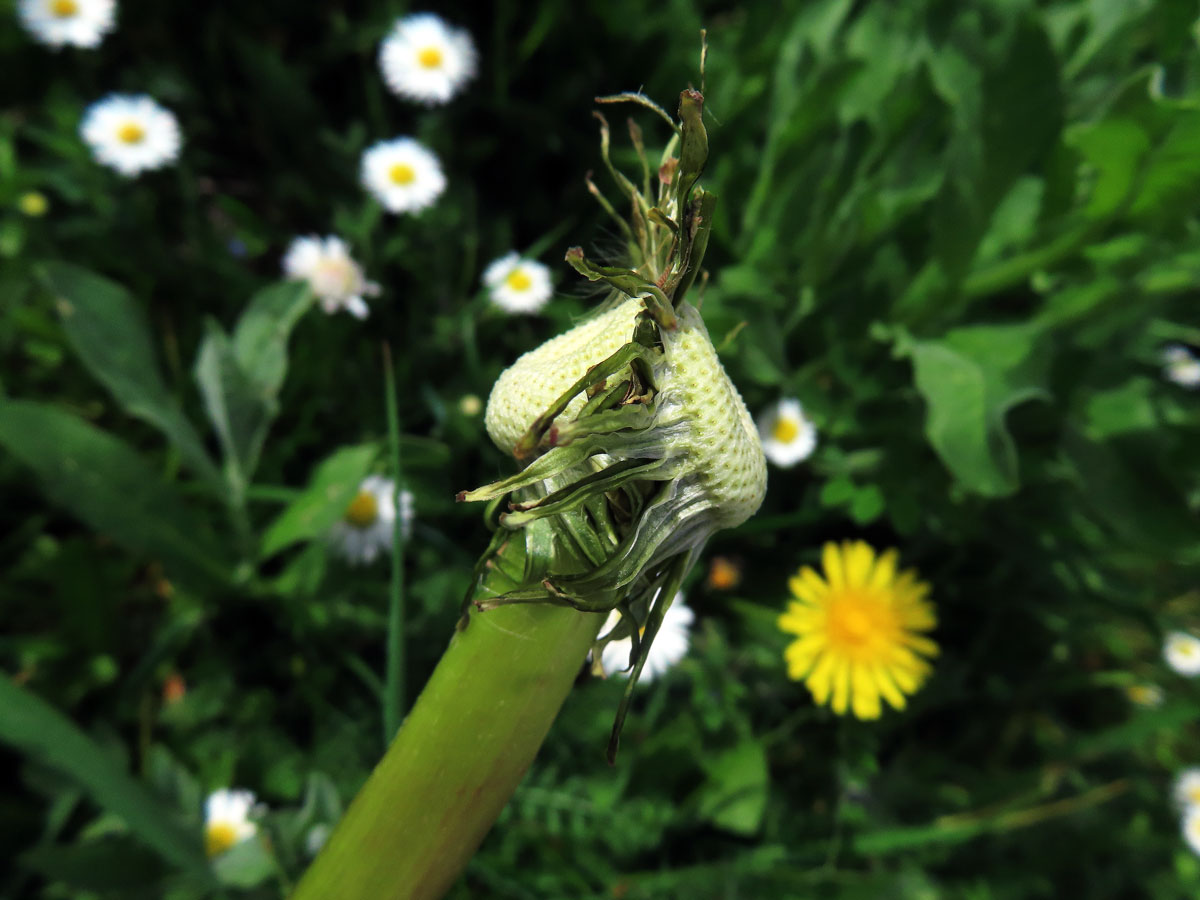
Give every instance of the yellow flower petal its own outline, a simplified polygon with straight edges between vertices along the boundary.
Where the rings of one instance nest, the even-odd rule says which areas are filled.
[[[857,666],[853,673],[852,680],[852,703],[854,715],[860,719],[878,719],[882,712],[879,693],[877,686],[869,671],[864,666]]]
[[[847,712],[850,690],[850,672],[852,664],[848,659],[843,657],[835,660],[833,678],[833,692],[831,707],[836,714],[843,715]]]
[[[828,592],[828,586],[822,578],[810,567],[802,567],[797,575],[789,579],[789,588],[795,597],[812,605],[819,605]]]
[[[917,652],[927,656],[937,656],[939,652],[937,644],[927,637],[915,634],[905,634],[901,639],[905,645]]]
[[[822,562],[827,582],[832,590],[842,589],[845,585],[843,570],[841,549],[834,542],[829,542],[824,545],[822,553]]]
[[[806,681],[806,685],[812,694],[816,705],[823,705],[827,702],[831,692],[833,671],[835,658],[832,654],[826,652],[818,661]]]
[[[882,665],[877,664],[872,667],[872,673],[879,691],[892,707],[898,710],[904,709],[906,705],[906,699],[904,695],[899,689],[888,670]]]
[[[895,578],[898,559],[898,551],[891,549],[881,554],[876,562],[870,582],[870,587],[880,591],[886,589],[891,585]]]
[[[908,695],[919,689],[933,671],[928,660],[939,655],[938,644],[927,634],[937,626],[936,610],[927,599],[929,584],[920,581],[915,570],[897,571],[899,556],[895,549],[878,554],[862,540],[825,544],[822,549],[823,576],[809,567],[803,567],[787,582],[795,598],[777,620],[781,630],[798,636],[784,652],[789,678],[804,681],[817,705],[829,705],[837,715],[852,714],[863,720],[881,717],[884,702],[896,709],[905,709]]]
[[[785,659],[788,663],[789,677],[795,680],[800,680],[807,674],[818,654],[825,648],[825,641],[819,636],[810,636],[793,642],[785,651]]]
[[[864,587],[869,584],[874,560],[874,552],[871,547],[862,541],[845,544],[843,555],[844,573],[846,585],[850,587]]]

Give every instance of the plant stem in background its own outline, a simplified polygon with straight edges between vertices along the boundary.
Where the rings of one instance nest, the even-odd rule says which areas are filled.
[[[383,718],[385,746],[395,736],[403,716],[405,705],[405,620],[404,597],[404,519],[401,503],[402,482],[399,443],[399,425],[394,374],[390,346],[385,343],[383,349],[385,376],[385,397],[387,412],[389,454],[393,476],[393,508],[396,512],[396,523],[393,529],[391,553],[391,576],[387,627],[385,685]]]
[[[457,632],[398,735],[293,895],[293,900],[385,900],[429,900],[442,896],[452,885],[525,774],[572,685],[604,619],[603,615],[540,604],[507,606],[471,616],[469,627]]]

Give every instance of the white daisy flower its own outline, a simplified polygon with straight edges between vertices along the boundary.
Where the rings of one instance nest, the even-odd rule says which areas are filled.
[[[116,8],[115,0],[19,0],[18,14],[24,28],[41,43],[56,48],[68,45],[90,48],[98,46],[104,36],[114,29]]]
[[[208,796],[205,805],[205,842],[208,855],[214,857],[224,853],[235,845],[257,834],[257,825],[249,819],[255,803],[255,796],[251,791],[220,789]]]
[[[444,104],[454,96],[476,72],[477,54],[470,35],[464,30],[452,28],[436,15],[424,13],[407,16],[398,20],[380,47],[379,62],[383,76],[390,90],[399,96],[432,105]]]
[[[319,237],[296,237],[290,244],[283,261],[283,271],[289,279],[306,280],[325,312],[332,314],[343,308],[358,319],[365,319],[369,312],[363,297],[379,295],[380,285],[365,280],[362,269],[351,257],[345,243],[336,236]]]
[[[1149,708],[1156,708],[1162,706],[1164,699],[1164,693],[1160,686],[1152,684],[1135,684],[1126,687],[1126,694],[1130,701],[1137,705]]]
[[[334,525],[329,536],[332,543],[351,564],[368,564],[374,561],[381,552],[386,553],[390,550],[397,514],[393,499],[396,484],[390,479],[374,475],[363,480],[357,494],[346,509],[343,518]],[[408,536],[413,515],[413,497],[409,491],[401,491],[399,519],[403,535]]]
[[[513,252],[492,262],[484,271],[483,282],[488,289],[492,302],[508,313],[536,313],[544,306],[553,292],[549,269],[539,262],[523,259]]]
[[[1164,657],[1169,666],[1177,672],[1187,676],[1194,676],[1200,674],[1200,639],[1188,633],[1176,631],[1167,635],[1163,648]]]
[[[1190,806],[1182,818],[1182,828],[1184,839],[1194,853],[1200,855],[1200,806]]]
[[[1200,806],[1200,767],[1192,767],[1181,771],[1175,780],[1172,793],[1175,803],[1182,809]]]
[[[175,116],[146,95],[129,95],[113,94],[93,104],[85,111],[80,128],[81,136],[90,147],[96,159],[127,177],[132,177],[144,170],[159,168],[176,159],[180,151],[181,135]]]
[[[1191,388],[1200,387],[1200,359],[1186,346],[1179,344],[1171,344],[1164,348],[1162,355],[1164,367],[1164,377],[1181,386]]]
[[[694,619],[694,612],[686,605],[683,593],[679,591],[665,614],[657,634],[650,648],[640,679],[647,682],[665,673],[685,656],[689,647],[691,625]],[[601,654],[601,663],[605,674],[619,674],[627,677],[633,640],[629,637],[607,643]],[[614,609],[601,632],[606,634],[620,622],[620,614]]]
[[[782,468],[789,468],[809,457],[816,447],[817,435],[815,426],[805,414],[799,401],[785,397],[766,410],[759,418],[757,423],[764,453],[771,462]]]
[[[393,213],[416,212],[431,206],[445,189],[446,180],[437,157],[414,139],[404,137],[376,143],[365,151],[361,163],[361,180],[366,189],[376,197],[385,209]]]

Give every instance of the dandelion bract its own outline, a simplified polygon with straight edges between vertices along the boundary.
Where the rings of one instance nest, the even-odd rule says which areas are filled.
[[[641,676],[642,680],[648,682],[664,674],[676,665],[687,653],[690,642],[690,631],[694,618],[694,612],[687,604],[683,593],[678,593],[665,615],[654,641],[649,650]],[[604,672],[609,675],[628,675],[632,638],[626,637],[606,643],[601,656],[601,662]],[[609,632],[620,623],[620,615],[615,610],[606,622],[603,632]]]

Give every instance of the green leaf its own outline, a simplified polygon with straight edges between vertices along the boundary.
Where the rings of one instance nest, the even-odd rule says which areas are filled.
[[[105,750],[57,710],[33,694],[15,685],[7,678],[0,678],[0,739],[37,762],[59,770],[78,784],[100,807],[124,820],[133,834],[171,863],[200,875],[208,870],[200,834],[186,826],[159,803],[147,789],[116,764]]]
[[[1066,143],[1078,150],[1084,161],[1095,169],[1094,181],[1085,212],[1091,219],[1104,219],[1117,212],[1129,196],[1142,161],[1150,146],[1150,139],[1146,132],[1136,121],[1126,118],[1115,118],[1093,123],[1081,124],[1069,129],[1064,136]]]
[[[343,515],[378,454],[378,449],[374,444],[342,448],[320,464],[303,493],[287,507],[268,529],[262,540],[262,557],[268,557],[294,543],[323,535]]]
[[[706,763],[707,779],[697,792],[698,816],[720,828],[744,836],[754,835],[760,827],[765,813],[768,787],[768,773],[765,753],[760,743],[751,739],[746,739],[734,747],[721,753]]]
[[[156,360],[152,338],[141,310],[129,293],[120,285],[81,268],[63,263],[48,263],[41,267],[42,279],[55,298],[63,329],[78,356],[95,378],[101,382],[128,414],[147,422],[162,431],[178,450],[185,464],[218,490],[223,490],[224,482],[194,428],[165,384]]]
[[[949,154],[950,171],[933,215],[933,254],[950,276],[965,275],[996,208],[1018,178],[1054,148],[1063,120],[1057,58],[1043,29],[1032,20],[1017,21],[1010,37],[997,47],[995,58],[983,70],[978,109],[972,103],[959,106],[958,113],[971,117],[963,122]]]
[[[276,864],[259,836],[241,841],[213,860],[213,868],[222,884],[237,888],[251,888],[263,883],[272,877],[276,871]]]
[[[313,296],[304,284],[279,283],[257,293],[236,326],[231,339],[215,321],[210,320],[195,364],[195,374],[210,420],[217,432],[226,456],[227,470],[235,493],[242,493],[256,467],[268,430],[278,411],[278,395],[287,370],[287,343],[294,326],[312,304]]]
[[[1155,386],[1148,378],[1136,378],[1121,387],[1095,393],[1088,400],[1085,407],[1086,429],[1089,436],[1099,440],[1121,433],[1155,428],[1158,423],[1151,397]]]
[[[72,415],[56,408],[31,401],[0,401],[0,444],[37,473],[47,496],[89,525],[132,551],[159,558],[172,574],[203,581],[224,581],[227,571],[220,554],[174,488],[166,483],[124,442]]]
[[[211,423],[216,430],[225,454],[228,478],[235,495],[241,497],[257,463],[273,413],[239,362],[232,342],[216,322],[210,319],[207,324],[208,333],[202,343],[195,367],[195,374]]]
[[[1130,214],[1140,217],[1162,216],[1174,213],[1190,213],[1194,206],[1193,198],[1200,187],[1200,111],[1187,111],[1176,118],[1167,132],[1156,140],[1148,156],[1148,165],[1142,174],[1139,192],[1130,207]]]
[[[314,296],[304,283],[282,282],[257,292],[240,318],[233,334],[234,353],[247,378],[263,398],[273,403],[284,381],[287,367],[287,343],[296,324],[313,303]]]
[[[1026,324],[963,327],[947,334],[944,339],[918,341],[902,336],[897,349],[913,358],[915,384],[927,402],[926,435],[947,468],[966,489],[985,496],[1002,496],[1014,492],[1019,484],[1015,446],[1004,422],[1008,410],[1028,399],[1048,396],[1042,385],[1045,361],[1040,354],[1037,329]]]

